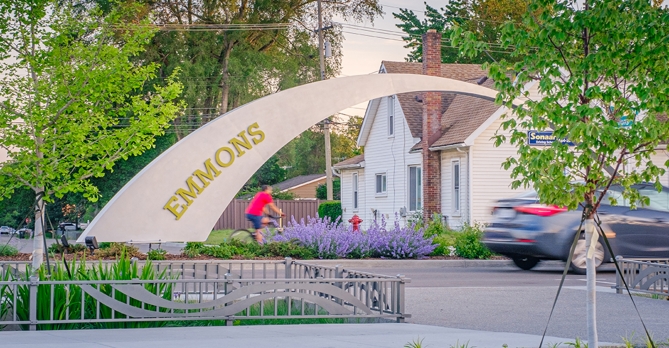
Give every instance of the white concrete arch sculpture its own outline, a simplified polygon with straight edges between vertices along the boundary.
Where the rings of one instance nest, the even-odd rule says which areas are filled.
[[[98,241],[132,242],[204,241],[226,207],[238,191],[260,166],[284,145],[313,125],[331,115],[353,105],[380,97],[402,93],[424,91],[441,91],[474,96],[494,100],[496,91],[474,84],[450,79],[409,74],[378,74],[331,79],[300,86],[264,97],[220,116],[172,146],[147,166],[120,190],[89,225],[77,242],[82,242],[86,236],[95,236]]]

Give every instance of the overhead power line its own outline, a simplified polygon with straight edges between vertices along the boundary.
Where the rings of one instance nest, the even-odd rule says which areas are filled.
[[[203,23],[189,24],[176,24],[165,23],[161,24],[136,25],[138,26],[145,27],[156,28],[161,31],[241,31],[256,30],[254,31],[263,30],[282,30],[289,29],[291,25],[290,23],[278,23],[236,24],[207,24]],[[128,26],[117,26],[114,28],[122,28],[120,29],[128,28]]]

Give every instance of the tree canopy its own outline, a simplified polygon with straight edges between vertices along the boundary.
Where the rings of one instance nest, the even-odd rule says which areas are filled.
[[[317,36],[314,31],[317,27],[316,0],[194,0],[181,2],[163,1],[142,1],[145,5],[145,16],[161,29],[154,38],[144,57],[148,60],[161,64],[161,74],[168,76],[178,67],[180,79],[184,84],[183,100],[189,105],[186,112],[174,121],[174,128],[179,137],[184,136],[223,113],[263,96],[319,79],[319,66]],[[348,0],[337,2],[323,1],[323,11],[324,27],[331,23],[331,19],[336,16],[358,20],[366,19],[372,20],[382,12],[378,0]],[[333,56],[326,61],[326,76],[334,76],[340,72],[342,29],[335,25],[324,32],[325,39],[331,43]]]
[[[623,185],[625,197],[633,206],[638,203],[647,204],[648,200],[630,187],[638,182],[653,182],[660,189],[660,179],[669,163],[654,163],[651,155],[661,148],[666,148],[669,137],[669,124],[666,116],[669,112],[669,42],[669,10],[644,0],[588,0],[582,5],[572,1],[531,0],[521,22],[508,21],[503,27],[499,41],[502,48],[512,50],[511,60],[503,59],[483,65],[499,91],[497,102],[510,107],[514,98],[529,97],[526,85],[536,83],[541,97],[528,99],[506,117],[496,138],[497,146],[506,140],[518,148],[518,155],[504,161],[504,167],[512,169],[513,187],[536,187],[542,202],[575,208],[583,203],[589,210],[589,216],[593,215],[611,184]],[[479,40],[476,34],[457,28],[451,37],[467,55],[474,56],[490,45]],[[528,130],[551,130],[558,139],[566,139],[576,145],[556,141],[550,146],[539,148],[527,144]]]
[[[507,21],[519,22],[526,9],[526,0],[451,0],[443,7],[438,9],[425,4],[425,17],[422,21],[414,11],[402,8],[398,13],[393,13],[394,17],[402,22],[396,26],[407,34],[403,38],[407,43],[404,47],[410,49],[407,60],[413,62],[422,62],[422,35],[430,29],[434,29],[441,33],[444,39],[442,43],[442,63],[481,63],[493,61],[504,58],[509,60],[508,50],[501,48],[498,43],[500,37],[502,25]],[[470,31],[480,41],[489,43],[485,50],[480,50],[472,55],[462,54],[456,46],[452,45],[449,38],[456,27]]]
[[[43,192],[45,198],[60,197],[69,192],[81,192],[92,201],[98,198],[98,190],[89,180],[112,168],[116,161],[136,155],[153,146],[154,137],[162,133],[179,111],[179,105],[174,101],[182,90],[180,84],[170,78],[164,86],[154,86],[151,93],[137,94],[154,75],[158,67],[154,64],[139,65],[132,62],[133,57],[137,56],[153,35],[152,30],[119,22],[124,13],[118,12],[103,16],[90,13],[86,16],[77,16],[68,5],[58,6],[55,1],[46,0],[27,2],[15,0],[0,1],[0,27],[1,85],[0,123],[2,127],[1,145],[11,159],[0,167],[4,180],[2,195],[8,195],[17,186],[26,186],[38,193]]]

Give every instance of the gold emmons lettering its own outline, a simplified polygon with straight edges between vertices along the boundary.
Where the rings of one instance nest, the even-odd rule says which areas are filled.
[[[173,195],[165,205],[163,209],[168,210],[176,217],[176,220],[179,220],[183,215],[188,208],[187,205],[185,205],[173,204],[173,203],[178,201],[177,197]],[[178,209],[181,208],[181,210]]]
[[[259,126],[257,122],[249,126],[247,129],[248,134],[254,138],[252,139],[254,144],[256,145],[263,141],[265,138],[265,134],[261,129],[260,131]],[[255,129],[259,129],[257,131],[253,130]],[[255,136],[259,136],[256,139]]]
[[[219,170],[212,164],[211,159],[207,159],[204,163],[206,171],[206,173],[199,169],[196,170],[192,175],[196,177],[201,181],[203,185],[203,189],[209,185],[209,182],[214,180],[214,178],[221,174],[221,171]]]
[[[234,146],[237,151],[238,155],[238,157],[240,157],[245,154],[245,151],[240,148],[241,147],[245,148],[248,150],[252,149],[252,145],[250,141],[248,139],[245,131],[243,131],[238,134],[238,137],[242,138],[243,142],[238,139],[239,138],[234,138],[229,141],[230,144]]]
[[[232,149],[228,147],[221,147],[216,151],[215,156],[216,163],[221,167],[224,168],[228,167],[234,163],[235,157],[234,153]],[[222,152],[226,152],[230,155],[230,159],[227,163],[222,161],[220,156]]]
[[[204,171],[200,169],[195,170],[192,175],[186,181],[187,189],[180,188],[176,190],[175,195],[171,196],[167,203],[162,208],[169,211],[179,220],[194,201],[214,179],[220,175],[222,171],[212,164],[212,159],[208,158],[204,163]],[[247,130],[239,133],[236,138],[231,139],[229,142],[236,150],[237,156],[235,156],[235,151],[230,147],[225,146],[218,149],[215,154],[214,159],[220,168],[226,168],[230,166],[234,163],[236,157],[240,157],[245,154],[244,149],[250,150],[256,145],[264,141],[266,135],[259,127],[257,122],[250,125]],[[226,152],[230,157],[226,163],[221,157],[222,152]],[[194,177],[201,181],[201,185],[195,182]],[[180,197],[186,204],[179,204]],[[246,136],[247,132],[251,139]]]
[[[202,193],[203,189],[204,188],[200,187],[194,182],[193,177],[189,177],[186,181],[188,190],[183,190],[185,189],[180,188],[176,191],[176,195],[178,195],[187,202],[187,205],[190,206],[194,201],[190,198],[196,199],[198,194]]]

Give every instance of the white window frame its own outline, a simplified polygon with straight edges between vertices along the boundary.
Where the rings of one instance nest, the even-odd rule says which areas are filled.
[[[460,216],[461,213],[462,189],[461,164],[459,159],[451,160],[451,209],[453,216]],[[456,167],[457,169],[457,184],[456,181]]]
[[[388,137],[394,137],[395,123],[395,109],[394,96],[390,96],[386,98],[388,103],[387,111],[388,133]]]
[[[423,200],[422,189],[423,185],[422,178],[422,166],[418,165],[409,165],[407,171],[408,169],[407,177],[408,193],[407,197],[408,199],[407,206],[409,211],[412,212],[421,211],[423,205],[422,198]],[[420,184],[416,189],[416,205],[415,209],[412,209],[411,204],[411,192],[413,184],[417,185],[419,182]],[[416,183],[411,183],[411,171],[414,167],[417,170],[419,175],[416,176]]]
[[[352,186],[353,190],[352,194],[353,206],[353,212],[357,212],[359,208],[359,176],[357,172],[352,173]]]
[[[376,173],[375,176],[375,184],[374,182],[375,192],[376,196],[387,196],[387,172],[382,172],[384,173]],[[378,185],[377,181],[380,176],[381,178],[381,191],[378,191]]]

